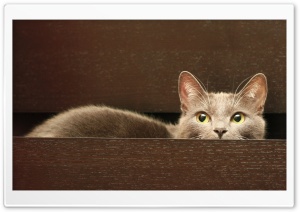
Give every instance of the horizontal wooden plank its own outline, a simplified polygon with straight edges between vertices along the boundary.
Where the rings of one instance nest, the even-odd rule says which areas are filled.
[[[13,137],[13,190],[20,190],[286,190],[286,140],[255,140],[243,141],[199,140],[145,139],[112,139],[90,138],[64,138],[58,139]]]
[[[266,113],[285,113],[286,109],[286,22],[282,20],[201,20],[188,20],[184,21],[176,20],[101,20],[96,21],[88,20],[14,20],[13,25],[13,104],[14,112],[59,112],[70,107],[89,104],[101,104],[145,112],[179,112],[179,100],[177,92],[177,81],[180,72],[185,70],[193,73],[207,86],[209,91],[216,91],[233,92],[241,81],[259,72],[265,73],[268,79],[269,91],[266,107]]]

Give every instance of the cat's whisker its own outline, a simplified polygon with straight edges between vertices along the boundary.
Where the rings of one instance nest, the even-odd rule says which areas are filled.
[[[196,92],[195,94],[191,94],[193,95],[199,98],[197,99],[200,99],[200,104],[201,102],[204,106],[208,106],[209,105],[207,100],[203,94],[201,92],[197,91]]]
[[[189,96],[194,96],[198,97],[201,101],[204,101],[206,106],[208,105],[208,103],[205,98],[201,92],[193,88],[192,86],[186,85],[186,88],[189,92]],[[199,94],[202,96],[197,95]]]
[[[202,99],[208,100],[209,101],[205,101],[208,106],[210,103],[209,95],[208,94],[206,90],[205,94],[206,92],[206,97],[208,98],[205,99],[205,98],[202,93],[201,94],[198,90],[197,93],[198,93],[204,98]]]
[[[241,92],[237,94],[236,93],[234,97],[235,101],[237,101],[243,93]],[[245,89],[243,88],[241,91],[243,91]]]
[[[236,94],[239,88],[244,82],[250,78],[251,77],[249,77],[245,79],[240,83],[235,91],[235,95]],[[245,89],[245,87],[244,87],[241,91]]]
[[[208,90],[208,79],[207,81],[207,89],[204,90],[206,90],[206,94],[209,102],[209,104],[211,104]]]
[[[246,93],[245,93],[241,96],[239,95],[237,100],[235,104],[233,105],[235,106],[242,100],[240,99],[244,99],[242,98],[248,94]]]
[[[196,103],[199,103],[203,105],[205,107],[207,107],[207,102],[202,100],[204,99],[202,98],[196,94],[190,96],[194,96],[199,99],[200,99],[200,101]],[[194,106],[195,107],[198,105],[195,103]]]
[[[208,92],[209,94],[208,89],[208,79],[207,82],[207,87],[205,87],[204,83],[200,80],[197,78],[198,82],[200,83],[206,94],[208,101],[209,106],[211,104],[209,96]]]
[[[245,89],[248,89],[244,87],[239,93],[236,100],[235,99],[236,104],[235,102],[234,106],[237,105],[244,96],[247,95],[247,92],[244,92]]]
[[[233,101],[235,102],[235,97],[236,99],[237,92],[239,88],[244,82],[250,78],[251,77],[249,77],[245,79],[239,84],[234,93]],[[237,98],[239,99],[239,95],[241,95],[242,91],[246,88],[244,87],[238,94]]]
[[[206,95],[210,106],[211,103],[208,91],[207,89],[206,94]]]

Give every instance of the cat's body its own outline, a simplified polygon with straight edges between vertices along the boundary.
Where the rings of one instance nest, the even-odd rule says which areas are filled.
[[[266,77],[262,74],[258,74],[251,78],[239,93],[207,93],[196,78],[188,72],[181,72],[179,79],[179,94],[182,113],[177,125],[167,124],[155,119],[133,112],[111,108],[103,106],[89,106],[72,109],[59,114],[33,129],[26,137],[96,137],[119,138],[184,138],[207,139],[260,139],[264,138],[265,132],[265,122],[262,116],[267,93],[267,84]]]
[[[90,105],[82,107],[71,109],[57,115],[38,126],[26,136],[31,137],[95,137],[118,138],[168,138],[172,137],[168,129],[168,125],[160,121],[134,112],[112,108],[111,107]]]

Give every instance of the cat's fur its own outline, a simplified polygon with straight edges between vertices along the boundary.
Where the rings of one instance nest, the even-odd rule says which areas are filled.
[[[32,132],[27,135],[29,137],[96,137],[119,138],[167,138],[171,136],[164,123],[149,117],[129,111],[111,108],[104,106],[96,106],[92,105],[71,109],[59,114],[47,120],[41,125],[36,127]]]
[[[208,139],[260,139],[264,138],[265,132],[265,122],[262,116],[267,95],[267,82],[266,77],[262,74],[257,74],[253,76],[239,93],[210,93],[206,92],[199,82],[191,73],[185,71],[180,74],[178,87],[182,113],[180,118],[178,124],[174,125],[164,123],[160,121],[131,111],[121,110],[103,106],[88,106],[72,109],[59,114],[33,129],[26,137],[96,137],[119,138],[185,138]],[[244,114],[245,118],[243,123],[237,124],[232,122],[232,116],[238,112]],[[197,121],[196,116],[202,111],[210,117],[209,122],[204,124]]]

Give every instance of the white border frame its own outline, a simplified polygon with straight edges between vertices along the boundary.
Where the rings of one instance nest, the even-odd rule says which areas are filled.
[[[144,207],[148,206],[155,207],[230,207],[234,206],[261,207],[292,207],[294,203],[294,6],[290,4],[197,4],[22,4],[6,4],[4,10],[4,116],[4,204],[8,207],[32,207],[36,206],[75,207],[93,207],[97,206],[106,207]],[[41,20],[48,19],[56,20],[60,19],[77,20],[101,19],[108,20],[124,19],[131,20],[137,19],[168,20],[178,19],[187,20],[203,20],[207,19],[214,20],[266,20],[281,19],[287,21],[287,109],[287,153],[287,191],[281,191],[12,191],[12,184],[12,69],[12,20],[37,19]]]

